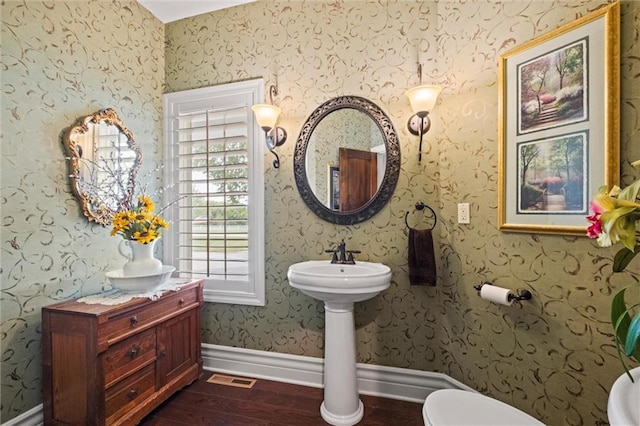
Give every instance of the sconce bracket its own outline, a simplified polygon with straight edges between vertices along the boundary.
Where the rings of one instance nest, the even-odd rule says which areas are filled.
[[[285,129],[281,127],[275,127],[271,132],[271,136],[274,137],[275,143],[275,147],[278,147],[282,145],[286,142],[287,138],[287,133]]]
[[[273,163],[274,168],[279,168],[280,164],[279,156],[277,154],[274,149],[284,144],[287,138],[287,134],[286,130],[280,127],[276,127],[268,131],[265,128],[266,144],[269,151],[276,157]]]
[[[277,147],[283,145],[286,141],[287,137],[287,133],[285,129],[280,127],[276,127],[270,130],[265,130],[266,142],[267,148],[271,151]]]
[[[421,134],[425,134],[429,131],[431,124],[430,118],[426,114],[423,119],[417,114],[413,114],[415,115],[411,116],[407,123],[407,128],[410,133],[417,136]],[[420,126],[422,122],[422,132],[420,132]]]

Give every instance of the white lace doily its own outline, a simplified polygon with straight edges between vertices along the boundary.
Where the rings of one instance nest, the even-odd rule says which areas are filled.
[[[78,299],[77,301],[81,303],[91,304],[112,305],[116,305],[128,302],[134,298],[147,298],[151,300],[158,300],[165,292],[179,290],[181,286],[192,281],[188,279],[170,278],[163,284],[157,288],[151,291],[139,293],[124,293],[117,289],[107,292],[86,296]]]

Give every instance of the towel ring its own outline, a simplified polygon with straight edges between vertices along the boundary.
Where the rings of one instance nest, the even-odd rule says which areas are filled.
[[[426,208],[432,213],[434,221],[433,225],[428,229],[432,231],[435,227],[437,223],[437,216],[435,212],[432,208],[420,201],[418,201],[415,205],[415,210],[420,211],[421,211]],[[408,223],[408,219],[409,211],[407,211],[405,215],[405,223],[407,228],[410,229],[414,229],[410,227]]]

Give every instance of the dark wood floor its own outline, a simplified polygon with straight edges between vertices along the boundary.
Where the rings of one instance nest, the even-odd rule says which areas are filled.
[[[206,425],[231,425],[235,426],[284,425],[326,425],[320,414],[320,405],[323,399],[323,389],[293,385],[259,379],[251,389],[245,389],[210,383],[206,381],[213,373],[205,371],[200,379],[176,394],[143,420],[140,425],[147,426],[187,425],[191,426]],[[364,405],[364,418],[358,425],[423,425],[421,410],[422,404],[361,395],[361,399]]]

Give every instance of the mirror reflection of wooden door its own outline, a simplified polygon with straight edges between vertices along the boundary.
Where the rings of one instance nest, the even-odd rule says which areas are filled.
[[[339,148],[339,155],[340,183],[340,211],[350,211],[358,209],[368,202],[377,192],[377,154],[372,152],[343,148]]]

